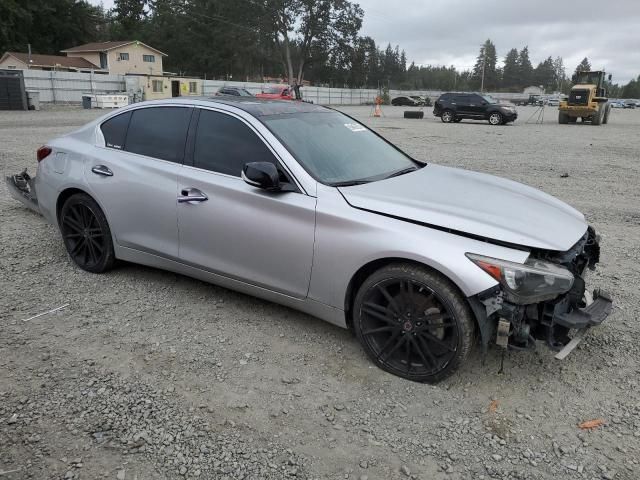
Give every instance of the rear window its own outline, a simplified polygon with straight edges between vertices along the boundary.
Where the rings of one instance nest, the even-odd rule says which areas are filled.
[[[183,159],[188,127],[192,109],[187,107],[152,107],[135,110],[132,114],[125,143],[125,150],[134,153],[179,163]]]
[[[113,117],[105,122],[100,127],[104,137],[106,146],[110,148],[119,149],[123,149],[127,132],[127,130],[131,116],[131,112],[126,112],[126,113]]]

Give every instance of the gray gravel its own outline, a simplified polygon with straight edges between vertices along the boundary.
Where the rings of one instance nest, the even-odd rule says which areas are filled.
[[[613,110],[609,126],[557,125],[551,108],[543,125],[525,124],[534,108],[520,108],[520,118],[514,126],[497,127],[471,122],[445,126],[428,113],[425,120],[402,120],[402,108],[385,107],[383,119],[369,118],[369,106],[344,109],[420,159],[504,176],[543,189],[582,210],[603,236],[602,264],[589,281],[615,294],[616,311],[604,325],[592,331],[578,349],[561,363],[541,344],[536,351],[507,355],[504,373],[499,375],[500,354],[492,348],[484,365],[478,351],[457,375],[434,387],[398,379],[372,367],[353,337],[347,332],[297,312],[178,275],[126,263],[107,275],[96,276],[78,270],[69,263],[56,229],[12,200],[2,183],[0,193],[0,479],[98,478],[325,479],[640,479],[639,299],[640,267],[640,112]],[[96,117],[100,112],[66,108],[37,112],[0,112],[0,164],[4,173],[14,173],[27,166],[35,170],[34,150],[46,141]],[[577,428],[580,421],[603,418],[606,424],[589,432]],[[22,320],[68,303],[68,308],[26,322]]]

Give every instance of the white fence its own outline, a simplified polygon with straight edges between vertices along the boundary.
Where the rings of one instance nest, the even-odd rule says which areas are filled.
[[[81,103],[83,94],[124,92],[126,88],[125,76],[84,73],[30,70],[23,70],[26,90],[40,91],[40,101],[47,103]],[[320,105],[355,105],[372,104],[380,93],[375,89],[354,89],[307,86],[301,89],[304,99]],[[204,80],[202,95],[207,96],[214,95],[221,86],[234,86],[244,88],[253,94],[260,93],[265,85],[261,83],[241,82],[231,82],[211,80]],[[412,91],[390,90],[390,98],[402,95],[413,95],[428,96],[435,100],[443,91],[433,90],[420,90]],[[492,93],[495,98],[506,100],[517,100],[528,98],[528,94]]]
[[[355,105],[372,104],[380,92],[375,89],[356,89],[307,86],[300,89],[304,99],[312,101],[316,104],[327,105]],[[203,95],[208,96],[215,94],[222,86],[232,86],[244,88],[253,94],[260,93],[265,85],[261,83],[241,82],[233,82],[209,80],[203,81]],[[427,96],[434,100],[438,98],[444,92],[439,90],[415,90],[411,91],[395,90],[390,90],[389,94],[391,98],[404,95]],[[528,95],[515,93],[490,93],[494,98],[504,100],[520,100],[528,98]]]
[[[26,91],[40,91],[40,101],[55,103],[82,103],[82,94],[93,93],[106,93],[123,92],[125,88],[124,75],[110,75],[87,73],[31,70],[23,70]]]

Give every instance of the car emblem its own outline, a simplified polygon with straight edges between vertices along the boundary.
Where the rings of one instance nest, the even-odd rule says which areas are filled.
[[[410,321],[406,321],[403,326],[404,330],[407,331],[411,331],[413,327],[412,323]]]

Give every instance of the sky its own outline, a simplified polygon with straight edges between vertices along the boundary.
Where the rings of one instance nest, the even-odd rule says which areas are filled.
[[[481,44],[489,37],[495,44],[500,62],[511,48],[529,47],[530,57],[534,66],[549,56],[562,56],[569,77],[583,57],[588,57],[593,69],[604,69],[613,75],[613,83],[623,84],[640,75],[640,0],[396,0],[356,0],[365,11],[361,35],[371,36],[382,49],[389,43],[405,50],[409,61],[425,65],[452,65],[461,70],[473,68]],[[89,0],[95,4],[103,3],[106,8],[113,6],[113,0]]]

